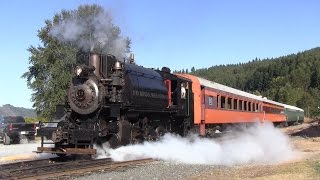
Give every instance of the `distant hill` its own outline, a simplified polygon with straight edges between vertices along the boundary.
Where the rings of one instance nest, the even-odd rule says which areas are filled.
[[[36,113],[35,110],[31,109],[29,109],[21,107],[15,107],[9,104],[7,104],[0,107],[0,115],[3,116],[15,116],[32,117],[32,118],[36,117]]]

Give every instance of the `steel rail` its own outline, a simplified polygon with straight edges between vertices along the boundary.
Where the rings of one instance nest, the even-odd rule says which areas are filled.
[[[153,161],[151,158],[146,159],[142,159],[129,161],[115,162],[108,158],[104,159],[88,160],[84,160],[61,162],[49,163],[49,162],[32,166],[20,166],[22,164],[16,163],[18,166],[15,167],[12,165],[10,169],[7,168],[6,170],[2,171],[1,170],[0,179],[44,179],[62,177],[68,176],[69,177],[74,176],[78,176],[88,172],[95,172],[101,170],[111,170],[119,168],[126,167],[134,165],[142,164]]]

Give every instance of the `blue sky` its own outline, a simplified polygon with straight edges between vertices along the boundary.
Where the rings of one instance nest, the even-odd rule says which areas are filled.
[[[193,66],[197,68],[208,67],[215,65],[247,62],[255,58],[278,57],[320,46],[320,26],[319,22],[320,12],[320,1],[314,0],[297,1],[283,0],[256,1],[252,0],[236,1],[227,0],[223,1],[213,0],[164,0],[152,1],[142,0],[138,1],[112,0],[94,0],[90,1],[62,0],[51,1],[35,0],[24,1],[16,0],[0,2],[0,20],[1,24],[0,33],[1,46],[0,50],[1,54],[0,58],[1,72],[0,105],[9,104],[20,107],[32,108],[32,104],[30,100],[32,91],[27,88],[25,79],[19,78],[27,70],[29,53],[25,50],[31,45],[36,46],[40,44],[37,35],[37,30],[44,26],[44,20],[52,18],[55,13],[59,13],[63,9],[75,9],[81,4],[90,4],[95,3],[112,10],[116,25],[121,27],[123,35],[132,38],[132,47],[137,63],[147,67],[158,67],[167,66],[173,69],[191,68]]]

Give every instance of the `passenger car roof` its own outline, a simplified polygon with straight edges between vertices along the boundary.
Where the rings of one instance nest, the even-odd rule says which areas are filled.
[[[259,96],[243,91],[230,87],[224,85],[199,77],[197,77],[200,83],[200,85],[211,88],[223,91],[241,96],[257,100],[268,103],[273,104],[280,106],[282,106],[286,108],[291,109],[302,111],[304,111],[303,109],[293,106],[281,103],[271,100],[270,100],[265,97]]]

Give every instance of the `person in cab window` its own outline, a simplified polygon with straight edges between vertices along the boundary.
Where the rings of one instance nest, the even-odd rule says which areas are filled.
[[[186,98],[186,91],[185,84],[183,83],[181,83],[181,98],[184,99]]]

